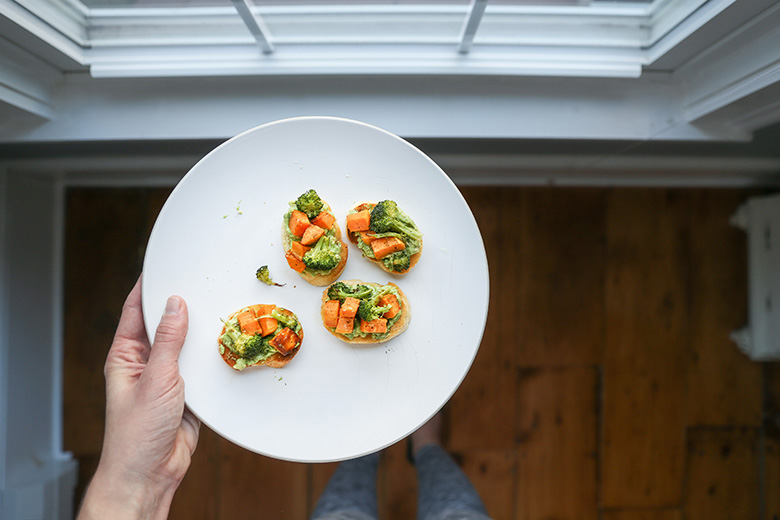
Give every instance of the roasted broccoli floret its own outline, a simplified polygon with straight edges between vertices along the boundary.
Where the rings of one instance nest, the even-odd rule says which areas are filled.
[[[371,212],[369,229],[377,233],[388,233],[392,232],[400,234],[416,241],[422,239],[422,234],[417,228],[413,220],[400,209],[394,201],[390,200],[379,201]]]
[[[295,331],[298,324],[296,320],[291,316],[284,314],[280,312],[275,308],[271,312],[271,317],[275,318],[282,327],[287,327]],[[270,338],[272,336],[266,336]]]
[[[382,261],[385,267],[394,272],[404,272],[410,268],[411,257],[406,249],[391,254],[382,259]]]
[[[323,210],[323,202],[315,190],[311,189],[299,196],[295,203],[298,210],[306,214],[310,219],[316,217]]]
[[[348,297],[351,297],[359,299],[364,299],[370,297],[372,293],[371,287],[361,284],[351,286],[339,281],[331,285],[328,290],[328,298],[332,300],[343,300]]]
[[[266,352],[268,348],[272,348],[268,343],[267,339],[259,335],[254,335],[244,344],[241,356],[243,358],[249,360],[253,359]]]
[[[302,261],[308,268],[319,271],[330,271],[336,267],[341,261],[341,243],[333,237],[328,235],[323,235],[311,249],[304,254]]]
[[[381,306],[377,305],[378,298],[373,298],[366,300],[361,300],[358,309],[358,315],[362,321],[371,321],[382,317],[385,313],[392,308],[389,306]]]
[[[267,265],[265,266],[261,266],[256,272],[256,276],[258,280],[263,282],[267,284],[267,285],[284,286],[284,284],[275,283],[271,278],[269,269]]]

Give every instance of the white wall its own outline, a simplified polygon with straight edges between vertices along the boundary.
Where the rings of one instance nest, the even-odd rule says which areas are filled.
[[[0,290],[1,335],[0,358],[2,365],[0,372],[0,426],[2,438],[0,444],[0,516],[4,519],[49,519],[70,517],[77,465],[70,455],[62,452],[61,281],[62,189],[57,178],[33,175],[14,175],[2,171],[2,274]]]

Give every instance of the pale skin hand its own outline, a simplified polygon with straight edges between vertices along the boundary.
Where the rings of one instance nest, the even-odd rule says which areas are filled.
[[[106,426],[102,453],[96,473],[88,488],[78,518],[84,520],[95,518],[140,519],[166,518],[174,494],[188,468],[198,440],[200,422],[184,406],[184,383],[179,374],[178,359],[188,328],[188,312],[184,300],[176,296],[169,298],[165,312],[156,331],[153,347],[149,345],[141,309],[140,278],[125,303],[117,330],[105,364],[106,390]]]

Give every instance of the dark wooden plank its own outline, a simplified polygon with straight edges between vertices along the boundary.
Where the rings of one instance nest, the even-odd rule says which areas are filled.
[[[642,509],[638,510],[615,510],[604,511],[602,515],[602,520],[683,520],[682,512],[678,509],[663,509],[653,510]]]
[[[691,429],[688,434],[688,476],[686,484],[685,518],[696,519],[718,520],[760,518],[760,479],[757,430],[750,428],[723,430],[709,430]]]
[[[140,189],[71,188],[66,193],[65,204],[63,361],[63,446],[81,462],[75,500],[79,504],[84,490],[96,467],[102,445],[105,407],[105,385],[103,367],[125,299],[140,273],[144,249],[151,226],[170,189],[166,188]]]
[[[308,469],[309,473],[309,479],[308,516],[310,516],[318,500],[325,488],[329,480],[340,463],[320,463],[318,464],[310,464]]]
[[[763,484],[764,520],[780,520],[780,437],[775,429],[773,434],[765,438],[763,465]]]
[[[514,425],[512,420],[495,420],[501,417],[513,417],[516,382],[515,371],[515,357],[519,339],[515,326],[519,310],[516,292],[519,282],[519,238],[514,227],[506,224],[517,221],[516,209],[522,200],[519,188],[496,187],[486,188],[469,187],[461,189],[479,225],[485,244],[490,272],[490,305],[485,333],[477,356],[471,370],[450,402],[450,449],[460,452],[489,446],[493,449],[510,450],[514,447]]]
[[[261,456],[226,441],[221,446],[221,463],[217,469],[219,473],[218,504],[218,518],[228,518],[232,520],[253,520],[259,518],[266,518],[278,520],[300,520],[306,518],[308,510],[308,473],[306,464],[287,462]]]
[[[605,208],[606,189],[526,188],[523,193],[520,209],[516,222],[506,226],[505,231],[516,239],[515,225],[519,226],[521,245],[520,252],[519,311],[517,318],[517,333],[521,339],[517,362],[522,366],[549,365],[592,364],[600,363],[603,344],[604,310]]]
[[[780,362],[767,362],[762,364],[764,375],[764,423],[763,477],[764,520],[780,520]]]
[[[378,507],[380,520],[411,519],[416,517],[417,505],[417,486],[416,471],[406,458],[406,441],[401,441],[383,450],[378,473]]]
[[[521,520],[534,520],[542,518],[593,520],[598,518],[597,462],[598,438],[598,424],[597,415],[599,388],[598,371],[594,367],[529,369],[521,374],[519,395],[518,460],[516,502],[516,519]]]
[[[742,425],[759,427],[762,417],[762,381],[760,364],[752,361],[738,349],[729,336],[731,332],[744,326],[747,322],[746,299],[747,290],[746,241],[745,233],[729,225],[729,218],[746,197],[741,192],[730,190],[698,190],[692,194],[690,273],[690,361],[687,400],[687,420],[689,425],[729,426]]]
[[[220,483],[219,478],[220,472],[216,470],[219,466],[221,461],[221,445],[226,442],[217,434],[206,426],[202,426],[199,435],[198,445],[192,459],[190,467],[174,497],[169,515],[169,520],[210,520],[217,518]]]
[[[602,497],[604,506],[613,509],[674,507],[681,503],[685,458],[685,400],[688,338],[687,333],[687,232],[688,192],[634,189],[613,191],[609,200],[608,217],[608,262],[606,284],[606,324],[603,385]]]
[[[462,469],[473,485],[483,502],[491,518],[500,519],[510,519],[514,517],[514,502],[513,498],[516,487],[516,454],[514,450],[506,451],[485,449],[471,451],[461,454],[458,458]]]

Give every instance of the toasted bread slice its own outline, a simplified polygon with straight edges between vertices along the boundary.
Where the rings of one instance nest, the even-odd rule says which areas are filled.
[[[342,237],[342,233],[337,220],[335,218],[331,228],[334,232],[334,235],[341,245],[340,263],[329,272],[323,274],[311,272],[308,270],[298,273],[303,279],[312,285],[317,286],[326,286],[336,281],[345,268],[348,256],[348,247]],[[292,240],[289,235],[289,224],[284,218],[281,229],[282,243],[283,250],[287,253],[292,247]],[[324,202],[326,210],[332,214],[332,210],[328,204]]]
[[[281,368],[288,364],[297,354],[303,342],[303,329],[301,325],[300,329],[297,333],[300,342],[297,347],[286,355],[284,355],[278,352],[273,354],[269,357],[257,363],[245,366],[247,368],[265,366],[273,368]],[[232,368],[238,370],[235,365],[241,357],[234,352],[223,343],[221,338],[226,333],[226,326],[223,326],[218,339],[220,354],[224,361]],[[280,313],[294,318],[301,324],[296,315],[292,311],[276,306],[276,310]],[[226,321],[229,322],[239,313],[249,308],[245,307],[230,315]]]
[[[423,248],[423,243],[421,238],[420,240],[420,248],[418,252],[410,256],[410,263],[409,268],[403,271],[393,271],[387,268],[382,261],[367,256],[363,253],[363,257],[367,260],[377,265],[386,272],[396,275],[401,275],[407,273],[416,265],[420,258]],[[361,211],[365,209],[371,210],[376,204],[376,202],[363,201],[356,204],[353,208],[354,211]],[[347,228],[345,227],[348,239],[351,242],[357,246],[359,240],[358,233],[352,232]]]
[[[322,316],[323,322],[323,326],[333,335],[344,342],[352,344],[376,344],[385,342],[390,340],[404,332],[409,326],[412,317],[410,304],[408,299],[404,292],[394,282],[390,282],[386,285],[391,285],[397,290],[399,297],[399,302],[401,316],[390,328],[387,332],[387,336],[380,339],[374,339],[372,336],[348,338],[342,334],[335,332],[335,328],[324,325],[325,317]],[[359,284],[377,287],[383,286],[382,284],[371,282],[365,282],[361,280],[354,279],[350,280],[340,281],[348,285],[355,285]],[[328,289],[324,289],[322,297],[321,315],[325,304],[329,300],[328,295]]]

